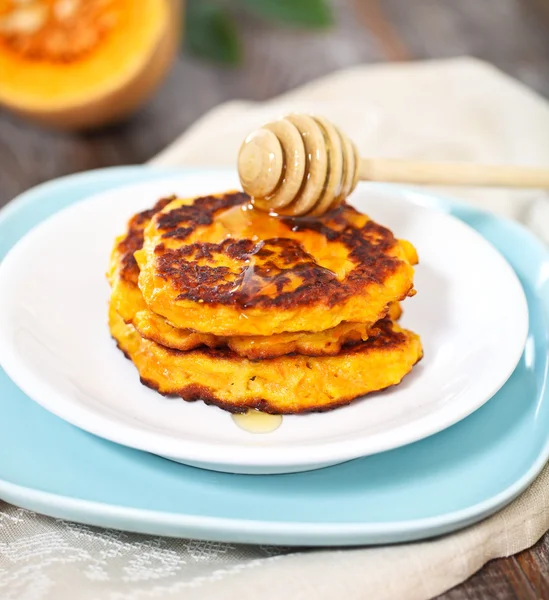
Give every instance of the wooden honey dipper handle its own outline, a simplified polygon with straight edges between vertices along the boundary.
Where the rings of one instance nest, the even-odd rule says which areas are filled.
[[[290,114],[261,128],[249,135],[241,146],[238,158],[238,170],[243,190],[250,195],[258,208],[282,215],[320,215],[340,204],[354,189],[359,180],[430,185],[516,187],[549,188],[549,168],[535,168],[514,166],[424,162],[392,159],[360,158],[355,144],[324,117],[295,114]]]
[[[540,168],[504,165],[485,165],[449,162],[425,162],[394,159],[361,159],[359,179],[364,180],[429,185],[470,186],[512,187],[525,188],[549,188],[549,168]]]

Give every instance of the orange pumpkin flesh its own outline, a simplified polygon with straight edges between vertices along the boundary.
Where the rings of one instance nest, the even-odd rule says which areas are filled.
[[[128,115],[145,102],[164,77],[172,63],[179,43],[181,0],[0,0],[0,104],[43,124],[62,129],[79,129],[95,127],[116,121]]]

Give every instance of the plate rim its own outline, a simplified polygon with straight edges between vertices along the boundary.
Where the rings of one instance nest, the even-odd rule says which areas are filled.
[[[58,518],[66,518],[88,524],[153,534],[170,536],[170,532],[145,530],[142,525],[135,529],[127,524],[105,523],[105,516],[126,521],[129,507],[85,500],[51,493],[12,483],[0,478],[0,493],[2,498],[19,506]],[[406,538],[400,536],[394,541],[405,541],[438,535],[475,522],[494,512],[518,496],[538,475],[549,458],[549,436],[528,469],[512,484],[496,495],[465,509],[434,517],[389,523],[393,528],[405,529],[411,536]],[[154,527],[154,517],[159,514],[166,518],[176,516],[181,525],[189,531],[196,526],[207,527],[206,520],[219,527],[227,520],[238,534],[243,524],[258,537],[258,543],[265,542],[261,535],[264,526],[272,522],[256,520],[224,519],[213,517],[200,517],[140,509],[132,509],[132,518],[144,520],[151,518]],[[549,250],[524,226],[514,221],[473,207],[469,207],[446,196],[437,194],[432,196],[432,202],[444,201],[448,210],[459,207],[478,215],[483,215],[496,221],[498,225],[510,227],[522,236],[526,236],[541,256],[549,261]],[[375,527],[371,524],[361,522],[350,524],[354,530],[340,542],[348,545],[370,543],[364,541],[364,536],[380,527],[385,531],[388,523]],[[284,536],[300,535],[300,541],[281,540],[282,544],[303,545],[303,523],[278,521],[275,534],[280,531]],[[318,537],[323,524],[309,524],[315,530],[309,532],[309,541],[314,545],[335,544],[340,543],[332,536],[326,541]],[[226,530],[218,529],[213,537],[199,527],[197,531],[188,534],[194,537],[219,540]],[[17,209],[22,199],[32,201],[33,188],[7,205],[13,210]],[[3,222],[7,212],[6,207],[0,210],[0,227]],[[126,168],[115,167],[108,169],[94,170],[95,175],[103,171]],[[68,175],[62,179],[80,178],[83,174]],[[544,303],[546,315],[549,308],[545,299]],[[384,535],[382,542],[371,543],[385,543],[389,540]],[[173,531],[172,535],[179,537],[180,533]],[[59,183],[58,179],[45,185]],[[158,168],[144,167],[157,172]],[[337,524],[338,531],[342,530],[341,524]],[[234,541],[234,537],[229,537],[226,541]],[[166,174],[166,170],[161,168],[161,173]],[[269,543],[274,543],[270,537]],[[248,538],[247,542],[254,542]]]
[[[372,189],[386,189],[399,201],[406,201],[411,195],[416,197],[414,203],[422,208],[441,214],[455,226],[464,229],[496,253],[510,276],[515,282],[525,309],[522,344],[515,349],[512,368],[505,377],[490,386],[491,391],[481,403],[456,407],[447,414],[439,415],[435,425],[428,425],[430,418],[422,417],[412,425],[405,426],[396,443],[390,438],[385,442],[378,440],[374,446],[362,443],[359,437],[326,445],[317,441],[307,446],[306,458],[296,459],[294,452],[285,452],[281,458],[279,448],[262,448],[252,453],[244,445],[234,445],[229,456],[221,456],[216,448],[199,441],[186,441],[184,445],[152,431],[142,431],[137,427],[118,420],[114,422],[106,416],[87,407],[72,403],[23,363],[10,357],[9,344],[4,345],[2,367],[6,373],[26,395],[50,412],[75,426],[104,439],[139,450],[170,458],[186,464],[218,471],[245,473],[278,473],[311,470],[352,460],[398,448],[421,440],[436,434],[468,417],[482,406],[505,385],[520,361],[528,335],[529,313],[525,292],[515,271],[499,250],[478,232],[460,219],[439,207],[445,203],[437,195],[421,192],[410,193],[410,189],[404,186],[373,184]],[[217,168],[188,169],[162,178],[114,186],[100,192],[84,194],[80,200],[65,207],[43,219],[17,241],[9,250],[8,254],[25,241],[32,232],[60,214],[77,211],[79,205],[86,204],[90,205],[108,194],[145,185],[152,187],[157,184],[167,187],[182,177],[203,173],[234,177],[235,169]],[[54,184],[55,180],[44,185],[37,191],[43,193],[45,187]],[[4,344],[0,338],[0,351]],[[0,274],[4,265],[0,263]],[[3,221],[0,214],[0,227]]]
[[[541,455],[525,474],[515,483],[491,498],[466,508],[443,515],[412,520],[394,521],[377,523],[358,521],[347,523],[330,522],[326,523],[258,520],[195,515],[142,509],[75,498],[34,489],[0,479],[0,492],[2,499],[14,505],[51,517],[80,522],[88,525],[104,527],[144,534],[177,537],[187,536],[197,539],[238,543],[263,543],[318,546],[325,545],[357,545],[405,542],[442,535],[474,523],[494,513],[511,502],[530,485],[541,471],[546,462]]]

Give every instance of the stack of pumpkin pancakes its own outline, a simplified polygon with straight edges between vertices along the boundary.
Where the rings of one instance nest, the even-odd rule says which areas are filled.
[[[199,399],[235,413],[252,408],[273,414],[298,413],[336,408],[364,395],[399,383],[423,355],[419,337],[396,324],[401,312],[399,301],[414,294],[413,277],[417,254],[411,243],[396,239],[391,232],[345,203],[320,217],[281,218],[254,209],[247,194],[233,190],[226,193],[187,199],[173,197],[160,200],[153,208],[135,215],[128,223],[127,231],[115,241],[108,276],[112,289],[109,316],[110,331],[123,353],[136,365],[142,383],[165,395],[176,395],[188,401]]]

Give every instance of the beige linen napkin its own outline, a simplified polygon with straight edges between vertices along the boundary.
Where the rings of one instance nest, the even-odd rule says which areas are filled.
[[[387,547],[293,551],[290,547],[244,546],[142,536],[87,527],[43,517],[0,503],[0,598],[47,600],[68,598],[125,600],[155,598],[177,598],[213,600],[335,599],[421,600],[433,597],[466,579],[490,559],[510,555],[534,544],[549,527],[549,507],[545,492],[549,484],[549,466],[531,487],[511,505],[484,522],[436,540]],[[213,165],[234,166],[238,147],[246,133],[262,122],[290,111],[320,112],[330,118],[350,134],[364,155],[540,164],[549,164],[549,105],[532,92],[490,66],[469,58],[449,61],[358,67],[326,77],[267,103],[232,102],[219,107],[198,121],[186,134],[152,161],[156,165]],[[450,190],[456,196],[529,224],[539,234],[549,236],[549,198],[536,191]]]

